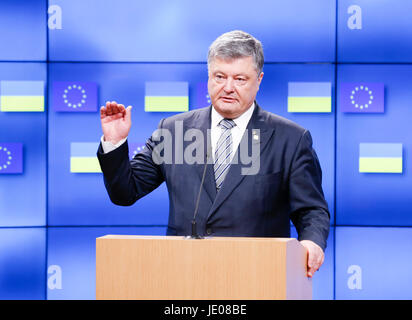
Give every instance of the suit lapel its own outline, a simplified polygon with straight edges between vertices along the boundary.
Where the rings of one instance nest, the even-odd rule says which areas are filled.
[[[256,103],[256,107],[244,133],[240,144],[233,158],[233,160],[220,190],[216,195],[213,168],[212,171],[213,186],[215,191],[216,197],[208,215],[208,218],[215,212],[241,182],[247,174],[247,168],[250,165],[242,165],[239,153],[240,145],[247,142],[244,140],[247,139],[248,150],[249,154],[252,149],[252,144],[256,144],[260,145],[259,150],[259,154],[252,158],[252,164],[260,156],[261,150],[263,150],[268,142],[274,131],[274,128],[270,128],[266,126],[264,116],[260,107]],[[237,163],[233,162],[237,159]],[[242,168],[246,171],[242,172]]]
[[[213,163],[213,159],[211,154],[210,141],[211,114],[211,106],[208,108],[206,108],[199,112],[193,122],[188,129],[195,128],[201,130],[203,134],[204,140],[196,142],[200,144],[203,143],[204,157],[204,161],[199,164],[194,164],[197,173],[200,179],[202,179],[204,168],[204,164],[208,161],[204,183],[203,187],[210,198],[212,203],[215,199],[216,195],[216,189],[214,176]]]

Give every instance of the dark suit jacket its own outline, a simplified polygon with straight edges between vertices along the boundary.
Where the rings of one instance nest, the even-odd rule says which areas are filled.
[[[231,165],[220,191],[216,191],[213,168],[213,164],[208,164],[197,217],[198,232],[203,235],[210,236],[290,237],[290,218],[296,227],[299,240],[312,240],[325,250],[329,230],[330,216],[321,185],[321,170],[317,156],[312,147],[312,140],[309,131],[286,119],[263,110],[257,104],[249,122],[243,140],[248,136],[249,151],[254,143],[260,144],[260,171],[253,175],[242,175],[241,169],[246,167],[240,162]],[[204,157],[201,164],[155,164],[152,158],[152,152],[158,143],[152,136],[146,143],[146,148],[129,161],[128,154],[128,144],[125,143],[115,150],[104,155],[101,145],[97,153],[104,176],[105,185],[111,200],[114,204],[129,206],[156,188],[165,181],[168,189],[170,206],[167,235],[190,235],[194,209],[201,181],[207,150],[205,141],[184,141],[184,148],[190,144],[199,143],[199,147],[204,149]],[[211,106],[180,114],[161,120],[159,127],[170,131],[173,137],[178,134],[175,130],[175,124],[177,120],[183,121],[183,131],[193,128],[200,129],[206,137],[211,124]],[[260,129],[260,139],[252,137],[252,129]],[[239,148],[234,157],[238,159]],[[173,153],[174,160],[177,155]]]

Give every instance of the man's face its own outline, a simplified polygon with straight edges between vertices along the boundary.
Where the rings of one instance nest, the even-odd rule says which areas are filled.
[[[216,57],[210,63],[209,68],[208,91],[213,105],[217,112],[225,118],[233,119],[238,117],[246,111],[251,106],[254,101],[262,79],[263,73],[258,76],[256,71],[254,62],[252,57],[245,57],[236,59],[226,60]]]

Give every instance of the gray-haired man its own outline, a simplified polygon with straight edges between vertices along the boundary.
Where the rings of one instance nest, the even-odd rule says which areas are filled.
[[[290,218],[296,227],[300,242],[308,249],[308,276],[312,277],[314,273],[323,264],[326,241],[329,231],[330,216],[321,185],[321,170],[317,156],[312,147],[311,135],[307,130],[288,120],[263,110],[255,100],[263,75],[263,52],[261,43],[251,35],[241,31],[232,31],[219,36],[209,48],[208,61],[208,89],[212,104],[208,107],[180,114],[161,120],[159,129],[167,131],[173,137],[172,141],[180,140],[183,149],[192,143],[178,133],[176,123],[182,123],[182,132],[196,129],[203,133],[203,140],[196,143],[204,149],[203,162],[195,164],[159,163],[153,160],[155,151],[161,142],[154,135],[149,139],[144,150],[129,161],[127,139],[131,124],[131,105],[127,108],[115,102],[107,102],[105,107],[101,107],[101,119],[103,134],[98,156],[104,176],[106,188],[112,201],[119,205],[130,205],[156,188],[165,181],[169,190],[170,206],[167,235],[190,235],[194,209],[202,178],[204,191],[200,197],[197,217],[198,229],[201,234],[211,236],[290,237]],[[238,161],[243,146],[250,150],[258,146],[259,172],[252,174],[244,174],[244,164]]]

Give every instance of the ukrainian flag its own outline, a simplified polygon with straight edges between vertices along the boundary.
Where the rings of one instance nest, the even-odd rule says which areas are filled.
[[[326,113],[331,112],[331,82],[288,82],[288,112],[305,113]]]
[[[188,111],[189,107],[188,88],[188,82],[146,82],[145,87],[145,112],[183,112]]]
[[[359,172],[370,173],[402,173],[402,143],[360,143],[359,160]]]
[[[71,142],[70,163],[70,173],[101,173],[100,165],[98,160],[96,154],[99,144],[94,142]]]
[[[44,112],[44,81],[0,81],[0,110],[3,112]]]

